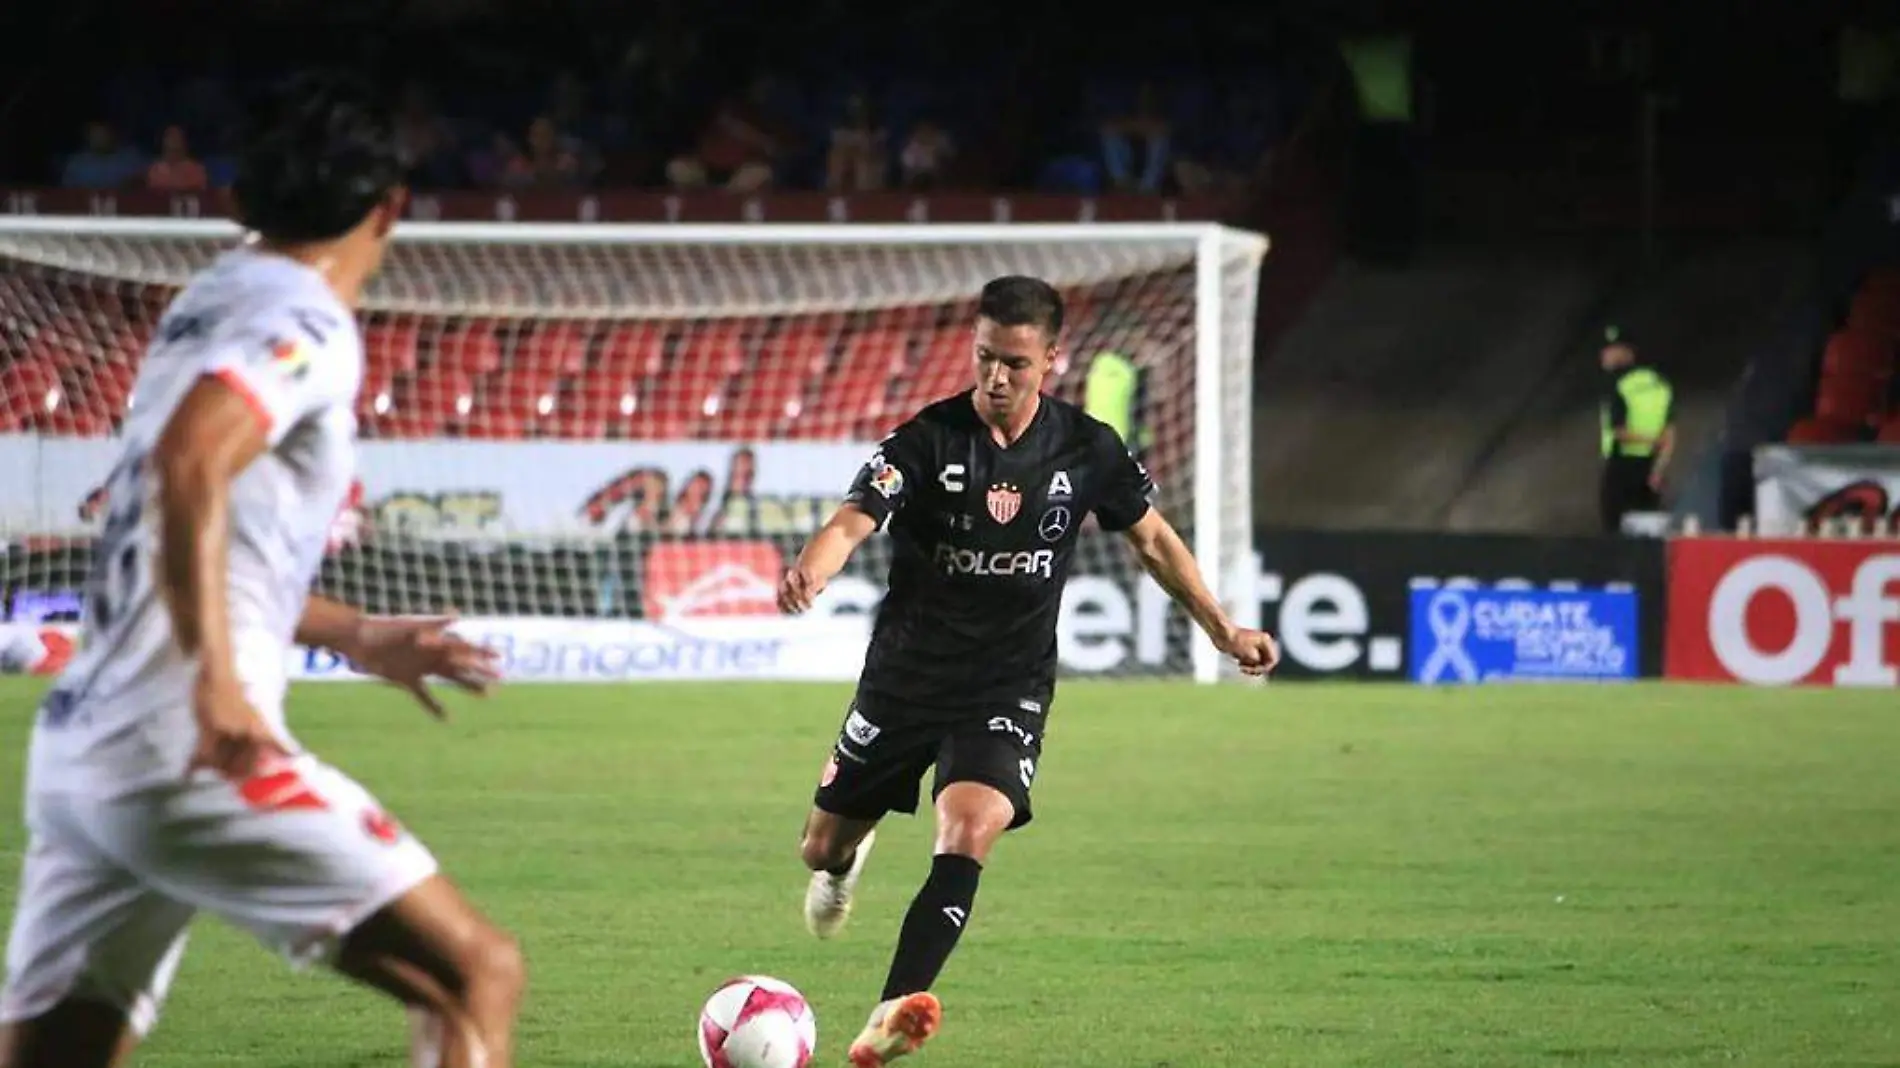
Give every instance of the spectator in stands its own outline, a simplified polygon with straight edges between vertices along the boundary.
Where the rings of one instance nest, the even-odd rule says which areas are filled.
[[[1135,107],[1130,113],[1104,121],[1100,129],[1104,165],[1111,183],[1117,191],[1155,193],[1160,191],[1169,169],[1170,124],[1162,114],[1158,94],[1152,84],[1144,82],[1138,90]],[[1135,165],[1138,151],[1140,156],[1139,174]]]
[[[1191,195],[1224,195],[1239,192],[1254,178],[1269,173],[1273,158],[1292,147],[1298,131],[1281,146],[1274,145],[1279,126],[1278,100],[1257,88],[1234,91],[1227,96],[1223,118],[1190,144],[1174,146],[1173,177],[1180,192]]]
[[[939,186],[944,180],[949,163],[956,153],[955,144],[948,131],[930,117],[924,117],[916,123],[905,142],[900,153],[901,180],[904,187],[912,189],[927,189]]]
[[[556,188],[571,187],[583,184],[587,176],[585,147],[573,138],[562,135],[551,118],[544,115],[533,120],[527,131],[527,152],[514,155],[508,162],[501,176],[503,185],[515,187]]]
[[[758,191],[773,183],[775,166],[785,149],[784,138],[779,135],[769,107],[772,86],[769,78],[756,78],[745,94],[724,100],[701,133],[693,152],[673,158],[666,167],[667,179],[676,187],[693,189],[717,184],[736,192]]]
[[[869,100],[861,93],[853,93],[846,101],[842,120],[832,128],[827,163],[826,190],[836,192],[860,192],[885,188],[889,161],[887,131],[874,120]]]
[[[527,166],[525,158],[511,137],[503,131],[497,130],[492,133],[486,146],[470,152],[465,162],[469,179],[472,185],[478,188],[493,188],[503,185],[505,176],[517,170],[525,170]]]
[[[397,151],[411,186],[430,188],[452,187],[462,183],[462,168],[453,150],[454,138],[445,120],[434,110],[427,86],[412,82],[405,90],[394,122]]]
[[[95,121],[87,125],[85,149],[70,156],[63,169],[62,184],[69,188],[106,190],[124,188],[144,176],[145,160],[136,149],[119,143],[113,127],[102,121]]]
[[[1599,491],[1600,517],[1604,533],[1620,533],[1625,514],[1656,511],[1675,442],[1672,387],[1667,378],[1640,358],[1628,335],[1616,326],[1606,329],[1599,359],[1607,380],[1601,414],[1601,449],[1603,461]]]
[[[167,126],[162,135],[160,156],[147,168],[146,183],[150,189],[161,192],[178,193],[200,192],[208,188],[208,174],[202,163],[192,156],[184,129],[177,125]]]
[[[546,114],[560,133],[586,159],[602,147],[624,140],[626,123],[618,117],[604,114],[593,105],[589,84],[572,70],[562,70],[555,78],[549,89]]]

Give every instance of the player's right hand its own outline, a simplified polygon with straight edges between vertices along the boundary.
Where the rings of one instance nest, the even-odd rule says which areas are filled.
[[[816,597],[825,587],[826,583],[804,567],[795,565],[787,570],[780,583],[777,600],[781,611],[791,614],[799,614],[809,609]]]
[[[198,729],[198,740],[187,769],[187,776],[202,768],[213,770],[234,782],[250,778],[271,760],[287,758],[288,752],[262,716],[251,704],[237,681],[214,678],[201,672],[194,690],[194,715]]]

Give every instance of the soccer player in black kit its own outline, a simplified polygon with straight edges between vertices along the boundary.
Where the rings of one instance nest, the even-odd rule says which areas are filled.
[[[821,779],[803,835],[801,855],[812,874],[805,902],[806,923],[818,937],[832,937],[844,924],[879,820],[890,811],[915,812],[923,774],[933,766],[937,828],[931,872],[909,908],[879,1005],[848,1052],[856,1068],[877,1068],[916,1049],[940,1025],[941,1005],[929,991],[970,918],[981,870],[997,838],[1031,820],[1030,799],[1054,689],[1058,608],[1079,528],[1090,511],[1104,530],[1123,532],[1147,571],[1246,674],[1265,675],[1280,655],[1270,635],[1234,625],[1204,583],[1190,550],[1150,502],[1154,485],[1111,427],[1040,391],[1055,362],[1063,319],[1061,295],[1040,279],[1012,275],[991,281],[981,293],[973,339],[974,389],[931,404],[885,439],[852,483],[844,503],[807,545],[782,580],[778,602],[786,612],[803,612],[866,537],[887,524],[895,552],[859,685]]]

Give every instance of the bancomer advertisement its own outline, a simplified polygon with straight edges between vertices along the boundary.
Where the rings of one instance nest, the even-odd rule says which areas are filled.
[[[690,620],[678,623],[520,618],[483,618],[459,620],[452,629],[469,640],[497,651],[504,682],[616,682],[713,679],[792,681],[850,679],[860,672],[868,636],[868,619],[835,616],[828,619],[731,618]],[[363,678],[346,661],[330,650],[298,648],[290,655],[290,678],[306,680],[351,680]]]

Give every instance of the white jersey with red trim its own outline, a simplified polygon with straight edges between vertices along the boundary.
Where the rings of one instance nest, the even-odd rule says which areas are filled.
[[[215,376],[241,394],[267,429],[269,449],[238,476],[231,487],[227,597],[235,666],[247,694],[289,747],[296,747],[283,719],[287,656],[331,527],[355,476],[355,401],[363,375],[363,347],[355,318],[315,269],[278,255],[243,247],[224,254],[185,288],[165,311],[139,370],[123,432],[123,452],[106,485],[106,517],[93,554],[80,649],[49,693],[35,725],[29,769],[34,787],[110,796],[181,778],[198,735],[190,704],[198,665],[180,650],[155,576],[160,522],[155,479],[146,461],[182,398],[202,376]]]

